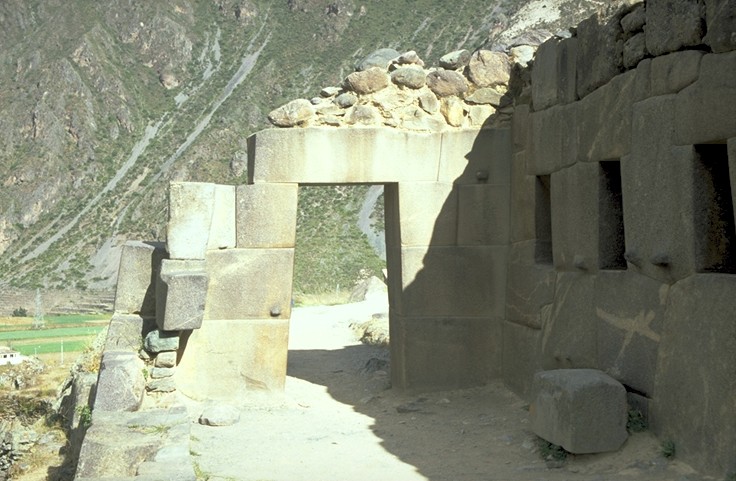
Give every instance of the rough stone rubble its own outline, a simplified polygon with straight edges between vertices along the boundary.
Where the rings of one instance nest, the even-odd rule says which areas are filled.
[[[451,52],[440,58],[439,66],[425,68],[425,64],[415,51],[400,52],[389,48],[377,50],[356,65],[356,71],[348,75],[340,86],[323,88],[318,97],[310,99],[296,99],[272,111],[268,116],[272,124],[279,127],[340,126],[382,126],[418,131],[441,131],[448,128],[478,128],[490,123],[498,125],[509,120],[512,112],[512,96],[508,89],[512,69],[526,66],[540,40],[527,36],[533,45],[512,43],[508,54],[500,51],[479,50],[472,53],[464,49]]]

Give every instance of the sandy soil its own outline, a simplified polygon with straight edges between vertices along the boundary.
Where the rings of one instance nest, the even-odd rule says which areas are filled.
[[[388,375],[388,354],[387,349],[360,344],[349,324],[369,319],[382,306],[360,303],[345,306],[298,308],[293,311],[287,381],[284,399],[268,405],[240,406],[240,421],[232,426],[212,427],[197,424],[196,419],[205,405],[188,402],[193,417],[192,446],[193,459],[203,479],[216,480],[259,481],[365,481],[594,480],[598,481],[633,480],[681,481],[706,479],[681,462],[662,458],[657,440],[647,432],[633,435],[619,452],[599,455],[570,456],[562,466],[545,462],[538,451],[536,437],[530,432],[525,403],[498,383],[476,388],[409,396],[390,389]]]

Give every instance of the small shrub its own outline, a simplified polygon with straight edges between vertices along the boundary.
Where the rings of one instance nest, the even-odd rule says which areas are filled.
[[[14,309],[12,313],[12,317],[28,317],[28,313],[26,309],[21,307]]]
[[[643,415],[639,410],[633,409],[628,411],[627,430],[630,433],[635,433],[642,432],[648,429],[648,425],[646,420]]]
[[[563,447],[547,441],[542,438],[538,438],[537,444],[539,452],[542,458],[546,461],[563,462],[567,459],[568,453]]]
[[[661,443],[660,450],[661,448],[661,453],[665,458],[670,459],[675,457],[676,451],[675,443],[671,440],[666,440]]]
[[[77,407],[77,412],[79,416],[79,425],[84,428],[88,428],[92,423],[92,409],[87,405]]]

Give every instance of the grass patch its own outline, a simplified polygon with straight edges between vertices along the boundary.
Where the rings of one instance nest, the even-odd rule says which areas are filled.
[[[14,349],[26,356],[32,356],[40,354],[46,354],[61,353],[61,341],[57,342],[47,342],[35,344],[21,345],[14,346]],[[65,353],[78,352],[83,352],[89,345],[89,340],[74,340],[70,341],[64,341],[63,348]]]
[[[661,454],[667,459],[671,459],[675,457],[676,453],[676,447],[674,441],[670,440],[666,440],[661,443],[660,450]]]
[[[643,415],[639,410],[633,409],[628,411],[627,430],[630,433],[636,433],[645,431],[649,428],[646,420]]]
[[[93,336],[97,334],[105,328],[105,326],[88,326],[83,327],[74,327],[50,329],[13,331],[11,332],[0,332],[0,341],[10,341],[36,339],[70,337]]]
[[[537,447],[541,457],[547,462],[562,463],[566,461],[569,454],[563,447],[550,442],[540,437],[537,441]]]

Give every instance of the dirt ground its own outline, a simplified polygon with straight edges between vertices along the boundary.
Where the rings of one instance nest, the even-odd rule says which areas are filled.
[[[682,481],[713,479],[699,475],[684,463],[661,456],[659,442],[648,432],[632,435],[620,451],[608,454],[571,456],[563,463],[547,463],[540,454],[536,437],[530,432],[526,404],[498,382],[477,388],[408,396],[389,388],[387,349],[360,344],[350,324],[368,319],[382,307],[360,302],[347,306],[298,308],[293,311],[285,398],[268,405],[240,406],[240,421],[232,426],[212,427],[196,424],[196,419],[205,405],[189,402],[193,418],[191,447],[194,461],[201,478],[210,480],[263,481],[464,481],[500,480],[513,481],[543,481],[581,480],[602,481],[631,480]]]

